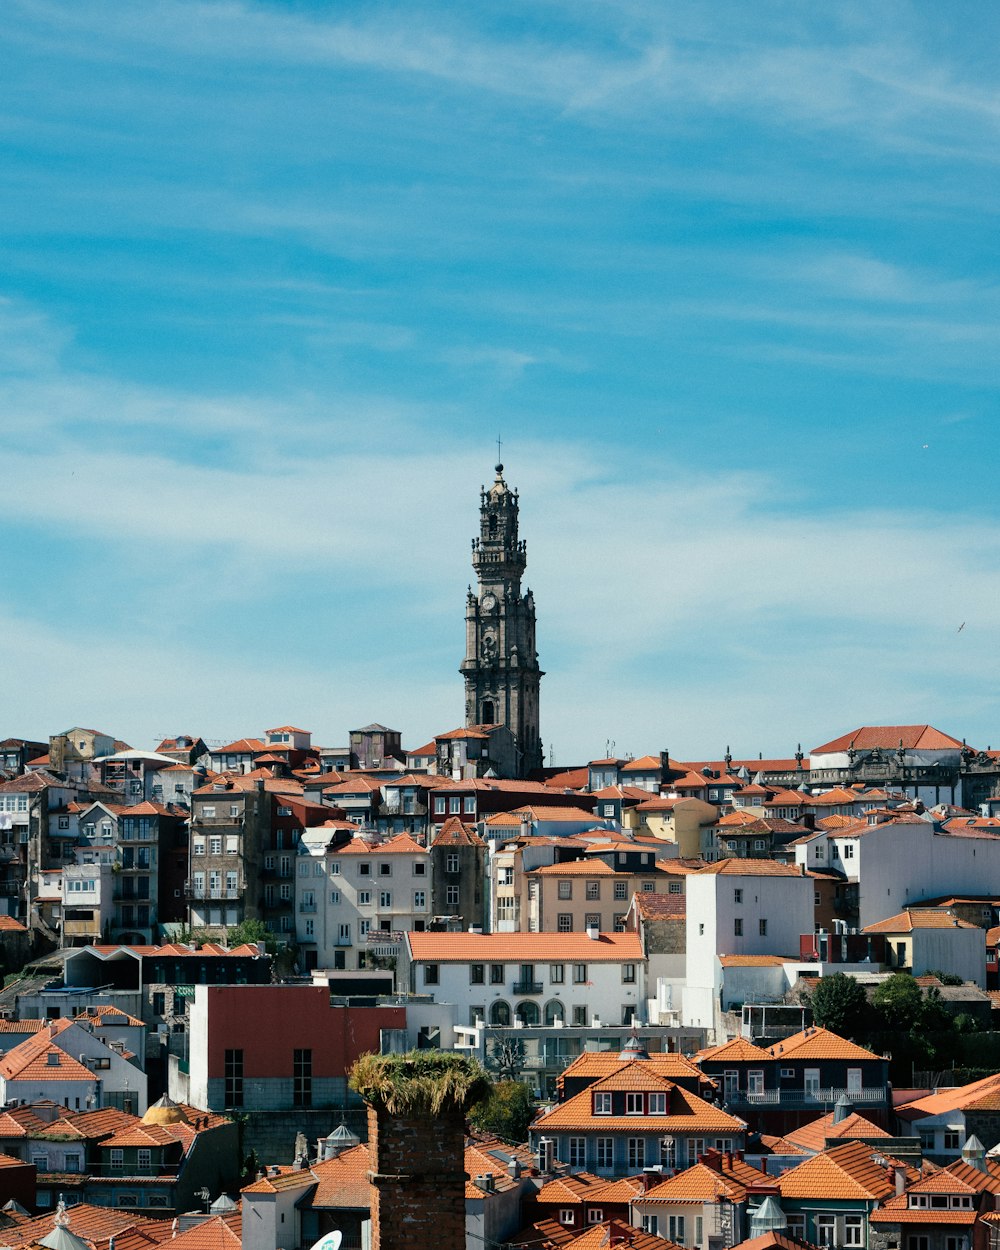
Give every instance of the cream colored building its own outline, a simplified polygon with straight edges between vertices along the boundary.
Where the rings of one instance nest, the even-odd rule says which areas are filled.
[[[719,817],[719,808],[698,798],[659,796],[642,802],[624,813],[626,827],[631,828],[638,834],[647,834],[675,843],[681,858],[697,858],[701,850],[701,829],[716,823]]]

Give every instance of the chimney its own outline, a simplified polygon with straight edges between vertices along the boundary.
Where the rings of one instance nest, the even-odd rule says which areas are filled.
[[[895,1194],[900,1197],[905,1191],[906,1187],[906,1171],[904,1166],[900,1165],[895,1165],[894,1170]]]
[[[588,925],[586,929],[587,937],[591,940],[598,941],[600,936],[599,926]]]
[[[368,1104],[368,1137],[371,1166],[368,1179],[373,1188],[371,1211],[371,1250],[411,1250],[415,1246],[433,1246],[438,1250],[465,1250],[465,1181],[463,1168],[466,1112],[487,1093],[488,1083],[474,1063],[452,1052],[367,1055],[354,1065],[352,1081],[357,1091]]]
[[[508,1163],[507,1168],[508,1175],[514,1179],[520,1178],[521,1172],[521,1165],[519,1160],[515,1158],[511,1158]]]

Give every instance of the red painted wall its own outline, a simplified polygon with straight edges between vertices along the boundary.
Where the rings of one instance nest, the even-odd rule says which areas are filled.
[[[314,1077],[343,1077],[362,1053],[380,1050],[380,1029],[405,1029],[406,1015],[404,1007],[330,1007],[330,991],[322,986],[208,986],[208,1078],[224,1077],[224,1051],[233,1047],[244,1050],[244,1077],[291,1077],[293,1049],[312,1048],[312,1073]]]

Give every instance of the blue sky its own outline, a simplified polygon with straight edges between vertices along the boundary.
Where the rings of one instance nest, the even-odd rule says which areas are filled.
[[[225,739],[292,721],[332,746],[373,718],[398,727],[413,746],[461,722],[464,595],[480,484],[490,478],[500,431],[508,480],[519,488],[543,668],[542,734],[557,763],[669,748],[675,756],[787,754],[864,723],[933,723],[980,746],[999,745],[1000,525],[998,494],[1000,10],[987,5],[714,3],[347,4],[84,0],[7,0],[2,30],[0,230],[0,633],[6,641],[1,734],[42,735],[81,722],[145,745],[182,730]]]

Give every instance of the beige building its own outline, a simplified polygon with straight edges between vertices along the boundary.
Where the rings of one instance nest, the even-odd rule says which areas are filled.
[[[626,811],[624,815],[627,828],[632,828],[638,834],[647,834],[675,843],[681,858],[697,858],[701,851],[701,829],[717,822],[719,817],[718,807],[699,798],[662,796],[651,798]]]
[[[525,873],[526,901],[524,912],[530,932],[584,932],[588,929],[622,933],[633,893],[684,893],[684,876],[662,872],[651,855],[649,867],[636,871],[617,871],[598,859],[551,864]]]

